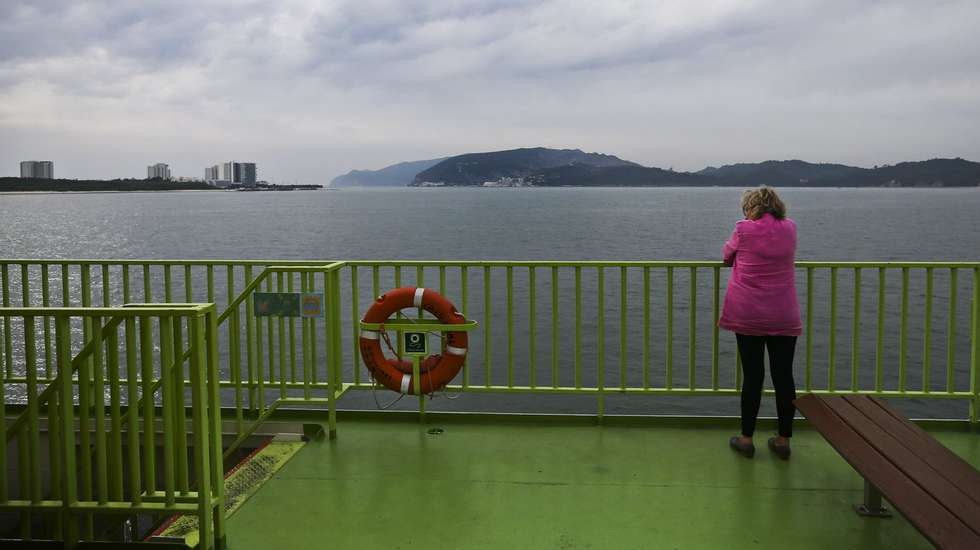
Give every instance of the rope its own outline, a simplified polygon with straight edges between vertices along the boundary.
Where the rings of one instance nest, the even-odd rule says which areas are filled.
[[[379,330],[381,337],[388,349],[396,358],[400,363],[402,359],[396,348],[391,342],[390,338],[385,330],[384,322],[379,325]],[[376,389],[379,385],[372,373],[371,378],[374,383],[372,385],[372,395],[379,410],[385,410],[393,406],[407,394],[400,394],[398,398],[384,406],[381,405],[377,398]],[[463,391],[456,392],[452,396],[445,388],[441,394],[444,397],[450,400],[458,399]],[[421,331],[426,334],[433,334],[444,341],[447,337],[442,331]],[[426,396],[431,400],[440,395],[434,390],[430,393],[420,395],[420,399]],[[432,379],[431,368],[420,374],[420,377],[428,374],[430,387],[433,386]],[[416,320],[406,317],[405,319],[411,323],[416,325]]]
[[[394,400],[383,406],[380,403],[377,397],[376,389],[379,385],[372,372],[371,377],[373,382],[372,387],[372,396],[375,402],[376,406],[379,410],[387,410],[399,402],[406,394],[401,394]],[[389,337],[384,329],[383,323],[379,328],[379,330],[385,343],[393,354],[401,361],[401,358],[397,351],[393,348]]]

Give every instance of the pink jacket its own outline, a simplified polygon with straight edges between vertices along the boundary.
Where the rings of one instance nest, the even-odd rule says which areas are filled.
[[[733,266],[726,293],[718,326],[745,335],[779,335],[798,336],[803,332],[795,285],[794,260],[797,234],[795,222],[788,218],[780,220],[767,213],[758,220],[739,220],[730,238],[723,246],[723,259],[725,263]]]

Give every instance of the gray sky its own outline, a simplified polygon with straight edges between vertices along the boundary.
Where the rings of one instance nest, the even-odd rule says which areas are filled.
[[[649,165],[688,171],[726,163],[792,158],[867,166],[936,157],[980,158],[980,1],[615,1],[485,1],[141,0],[137,1],[7,0],[0,3],[0,175],[16,175],[20,159],[54,160],[56,177],[145,177],[147,164],[167,161],[175,175],[203,176],[204,166],[232,159],[257,162],[261,180],[319,183],[354,168],[378,168],[395,162],[487,150],[542,146],[604,152]]]

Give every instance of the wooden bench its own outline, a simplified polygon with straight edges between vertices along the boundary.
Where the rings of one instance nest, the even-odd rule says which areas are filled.
[[[980,472],[878,398],[867,396],[818,396],[810,394],[795,400],[796,407],[839,453],[865,480],[865,501],[856,510],[863,515],[885,517],[890,514],[881,505],[882,495],[936,547],[946,549],[980,549]]]

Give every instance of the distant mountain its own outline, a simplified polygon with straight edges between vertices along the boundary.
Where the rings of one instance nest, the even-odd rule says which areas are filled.
[[[415,175],[446,159],[446,157],[436,159],[422,160],[397,163],[378,170],[353,170],[343,175],[335,177],[331,182],[330,187],[351,187],[358,186],[371,187],[394,186],[406,186],[413,182]]]
[[[415,175],[413,185],[419,185],[429,182],[460,186],[479,185],[489,181],[497,181],[503,178],[522,178],[533,181],[542,170],[571,165],[586,167],[622,167],[627,166],[642,167],[635,163],[623,160],[615,156],[597,153],[586,153],[580,150],[563,149],[559,150],[538,147],[460,155],[448,158]]]
[[[772,161],[727,165],[719,168],[709,167],[697,173],[717,181],[716,185],[754,186],[763,184],[772,186],[853,187],[882,186],[905,187],[943,187],[980,185],[980,163],[957,159],[935,159],[874,167],[870,169],[836,164],[812,164],[800,160]]]
[[[533,185],[538,186],[698,186],[715,185],[718,184],[706,176],[685,172],[678,172],[637,165],[615,166],[590,166],[581,163],[542,169],[532,176]]]
[[[868,169],[849,177],[825,180],[827,185],[845,185],[868,186],[919,187],[947,187],[980,186],[980,163],[956,158],[952,159],[934,159],[923,161],[905,162]]]
[[[706,168],[697,172],[679,172],[644,166],[608,154],[588,153],[575,149],[551,149],[538,147],[466,154],[445,158],[400,163],[376,171],[356,170],[333,179],[332,186],[416,186],[435,185],[458,186],[482,186],[488,182],[500,186],[726,186],[750,187],[764,184],[776,187],[943,187],[980,185],[980,163],[960,159],[935,159],[864,168],[830,163],[811,163],[800,160],[771,160],[755,163],[742,163]]]
[[[800,186],[823,180],[845,180],[855,177],[867,169],[837,164],[814,164],[799,160],[780,161],[770,160],[758,163],[742,163],[723,166],[719,168],[709,167],[696,173],[719,180],[718,184],[729,185],[741,185]]]

